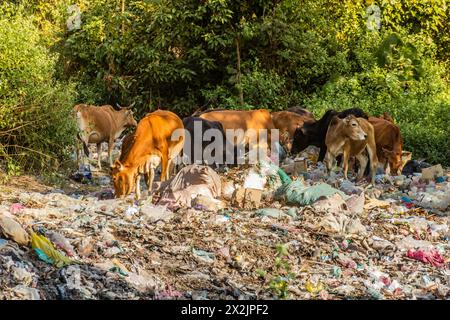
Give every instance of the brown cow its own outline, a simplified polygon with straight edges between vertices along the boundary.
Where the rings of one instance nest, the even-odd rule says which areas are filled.
[[[361,179],[367,165],[367,160],[363,150],[367,150],[370,159],[371,171],[371,180],[373,185],[375,182],[375,175],[378,162],[376,151],[376,147],[373,127],[366,119],[360,118],[350,115],[343,119],[334,116],[330,123],[326,136],[325,142],[327,147],[327,153],[325,159],[328,169],[331,170],[334,165],[336,156],[343,153],[344,176],[347,180],[348,164],[350,156],[355,156],[360,163],[360,166],[357,179]]]
[[[403,142],[399,127],[393,123],[392,118],[385,114],[383,117],[369,117],[369,121],[372,125],[375,131],[375,139],[377,150],[377,156],[379,161],[383,166],[385,170],[389,164],[390,174],[398,174],[403,164],[402,157]]]
[[[310,112],[303,115],[294,112],[286,111],[280,111],[278,112],[272,112],[271,114],[274,125],[279,131],[280,140],[281,144],[285,145],[288,151],[290,151],[292,146],[292,142],[295,132],[297,128],[301,128],[305,122],[314,122],[315,120]]]
[[[122,198],[131,193],[135,186],[136,198],[140,199],[140,193],[139,178],[140,174],[146,174],[146,182],[150,193],[154,177],[154,169],[161,164],[162,169],[161,176],[161,181],[166,181],[169,177],[169,168],[173,159],[179,154],[183,147],[184,143],[184,129],[182,120],[175,114],[169,111],[158,110],[145,116],[139,123],[133,138],[129,138],[128,143],[133,140],[131,146],[121,159],[117,160],[112,167],[112,174],[116,197]],[[177,136],[172,140],[172,136],[176,131]]]
[[[79,137],[83,144],[84,149],[87,156],[89,155],[87,145],[94,142],[97,146],[98,158],[98,166],[101,170],[101,142],[108,142],[108,157],[111,166],[112,164],[112,156],[111,152],[114,146],[114,142],[122,133],[126,128],[136,126],[137,123],[133,116],[131,106],[127,108],[122,108],[118,111],[109,105],[99,106],[100,107],[84,104],[74,105],[74,112],[76,113],[77,125],[80,132]]]
[[[235,130],[234,133],[237,133],[239,129],[243,130],[243,135],[238,135],[234,137],[234,145],[242,144],[246,145],[255,140],[256,138],[257,145],[264,149],[266,146],[268,151],[270,149],[271,137],[271,130],[275,128],[269,111],[264,109],[259,110],[252,110],[248,111],[238,110],[226,110],[214,111],[216,110],[207,111],[199,115],[200,118],[211,121],[217,121],[221,123],[226,133],[228,129]],[[267,140],[261,135],[265,134],[260,130],[266,130],[267,134]],[[249,145],[250,149],[254,149],[256,145]]]

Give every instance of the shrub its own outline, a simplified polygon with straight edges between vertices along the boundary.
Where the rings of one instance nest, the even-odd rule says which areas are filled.
[[[0,159],[6,161],[8,167],[18,171],[17,166],[26,169],[48,169],[61,163],[68,155],[68,148],[73,142],[75,136],[74,122],[70,116],[75,94],[73,85],[56,81],[54,75],[57,60],[57,56],[49,52],[43,41],[41,32],[33,25],[31,17],[27,17],[21,14],[8,11],[8,6],[0,7],[0,64]]]
[[[421,47],[417,49],[417,58],[420,62],[421,73],[418,77],[412,73],[410,78],[405,78],[405,70],[411,70],[411,65],[400,56],[388,66],[381,66],[376,63],[376,46],[372,54],[368,54],[367,49],[356,52],[359,60],[364,67],[364,71],[348,76],[342,76],[331,80],[320,90],[306,101],[316,116],[320,116],[328,109],[333,108],[339,110],[354,107],[359,107],[372,115],[379,115],[385,112],[390,113],[400,126],[405,143],[405,149],[412,151],[416,158],[422,157],[434,163],[450,164],[450,146],[448,140],[450,132],[450,89],[445,79],[446,69],[444,65],[434,61],[421,52]],[[378,37],[378,45],[382,45],[383,37]],[[404,61],[405,65],[399,63]]]

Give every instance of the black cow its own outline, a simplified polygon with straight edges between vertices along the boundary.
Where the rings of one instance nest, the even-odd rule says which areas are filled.
[[[226,138],[225,131],[221,123],[216,121],[211,121],[197,117],[190,116],[183,119],[184,128],[187,130],[190,135],[190,143],[188,138],[185,139],[184,154],[187,156],[189,164],[196,163],[206,164],[212,166],[225,164],[227,152],[234,149],[233,148]],[[205,132],[210,129],[215,129],[219,131],[222,137],[223,144],[222,155],[218,162],[207,163],[207,159],[203,159],[203,152],[206,147],[215,142],[215,136],[212,137],[211,141],[204,141],[203,137],[204,137]],[[202,136],[195,136],[195,127],[196,123],[201,129],[199,132]],[[195,154],[195,146],[201,144],[201,154]],[[237,163],[237,150],[235,147],[234,152],[233,163]],[[215,149],[211,154],[215,158]]]
[[[329,110],[323,115],[321,119],[314,122],[305,123],[303,127],[296,130],[294,136],[291,152],[292,154],[296,154],[300,152],[310,145],[316,146],[320,148],[320,151],[318,161],[323,161],[327,150],[325,143],[325,139],[330,121],[336,115],[340,118],[344,118],[350,115],[363,118],[368,119],[367,114],[362,110],[358,108],[351,108],[340,112],[333,110]]]

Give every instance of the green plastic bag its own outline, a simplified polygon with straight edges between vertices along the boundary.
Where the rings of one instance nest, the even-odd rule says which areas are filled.
[[[298,205],[309,205],[320,199],[320,198],[330,196],[337,193],[345,199],[348,197],[344,193],[336,189],[325,183],[307,187],[301,181],[297,180],[287,183],[283,184],[275,193],[275,198],[284,200],[288,203]]]

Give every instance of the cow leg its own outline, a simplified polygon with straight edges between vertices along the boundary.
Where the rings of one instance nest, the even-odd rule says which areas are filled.
[[[327,147],[325,146],[321,146],[320,149],[318,160],[318,161],[323,162],[325,158],[327,151]]]
[[[371,169],[371,182],[374,186],[375,184],[375,179],[376,169],[378,165],[378,159],[376,153],[375,141],[373,137],[372,136],[371,142],[370,140],[367,146],[367,151],[369,156]]]
[[[136,200],[140,200],[141,196],[140,189],[140,179],[141,177],[139,173],[138,173],[136,177],[135,186],[135,196]]]
[[[358,182],[363,177],[367,164],[368,160],[366,156],[362,153],[360,153],[360,154],[356,156],[356,158],[359,162],[360,166],[358,171],[357,180]]]
[[[154,179],[155,173],[155,168],[151,167],[150,168],[147,174],[147,177],[148,193],[149,198],[151,195],[152,187]]]
[[[79,169],[81,157],[80,152],[81,151],[80,144],[81,143],[79,138],[77,138],[76,141],[76,146],[75,144],[76,152],[76,160],[77,166]]]
[[[392,166],[388,165],[388,161],[386,161],[386,163],[384,165],[384,170],[386,175],[390,175],[392,174],[391,171],[391,167]]]
[[[101,167],[101,143],[97,143],[97,147],[98,161],[98,168],[99,170],[103,169]]]
[[[329,150],[326,154],[325,161],[326,168],[327,168],[329,172],[331,171],[333,167],[334,157],[330,151]]]
[[[110,166],[113,166],[112,154],[112,150],[114,146],[114,140],[109,140],[108,145],[108,157]]]
[[[162,149],[161,156],[161,166],[162,170],[161,171],[161,175],[160,179],[161,181],[165,181],[167,180],[168,168],[169,157],[168,154],[168,148],[166,147]]]
[[[342,158],[344,171],[344,178],[347,179],[348,179],[348,171],[349,163],[350,153],[348,149],[344,147],[343,156]]]
[[[169,180],[170,176],[173,172],[175,168],[174,166],[174,162],[173,160],[169,158],[167,161],[167,171],[166,180]]]
[[[85,158],[86,156],[88,160],[88,164],[90,167],[90,155],[88,147],[89,137],[85,132],[81,132],[76,136],[78,136],[78,140],[79,144],[77,144],[80,155],[80,160],[82,160],[83,165],[85,162]]]

